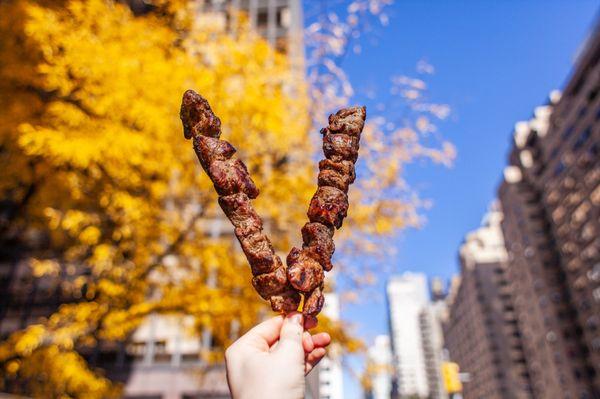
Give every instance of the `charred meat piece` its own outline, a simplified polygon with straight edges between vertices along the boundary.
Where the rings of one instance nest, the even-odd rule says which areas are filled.
[[[335,187],[347,194],[349,186],[352,182],[352,176],[340,173],[339,171],[332,169],[321,169],[318,176],[318,182],[319,186],[326,186]]]
[[[321,241],[330,240],[333,238],[334,232],[333,228],[327,226],[320,223],[311,223],[309,222],[304,225],[301,231],[302,232],[303,242],[307,245],[311,245],[316,242]]]
[[[323,138],[323,150],[326,157],[332,161],[339,162],[344,160],[354,162],[358,159],[359,141],[358,137],[345,134],[338,134],[326,133]]]
[[[201,135],[218,138],[221,131],[221,121],[212,111],[208,101],[192,90],[187,90],[183,96],[180,112],[180,116],[183,125],[185,138],[189,139],[194,136]]]
[[[359,137],[363,129],[366,116],[366,107],[352,107],[339,110],[336,114],[329,115],[329,130],[332,132],[341,132],[350,135]]]
[[[246,234],[241,234],[240,229],[236,228],[235,233],[246,257],[251,267],[253,275],[271,272],[278,266],[274,260],[279,258],[274,255],[274,251],[271,242],[262,231],[252,231]]]
[[[208,170],[210,165],[217,160],[222,161],[230,159],[235,154],[236,150],[231,144],[226,141],[216,138],[199,135],[193,138],[194,149],[199,159],[201,164],[205,170]]]
[[[288,313],[297,310],[301,300],[300,294],[297,291],[290,287],[291,288],[281,293],[272,295],[270,299],[271,306],[274,311]]]
[[[325,271],[330,271],[332,267],[331,259],[335,250],[335,245],[333,239],[333,228],[324,225],[320,223],[307,223],[302,229],[302,234],[304,246],[303,247],[309,256],[317,261],[322,266]]]
[[[311,222],[318,222],[326,225],[335,227],[339,229],[342,226],[343,220],[346,216],[349,205],[347,195],[338,188],[325,186],[323,187],[319,187],[317,191],[314,195],[310,203],[309,209],[307,214]]]
[[[293,287],[299,291],[304,292],[310,292],[316,287],[323,283],[324,276],[323,269],[319,263],[314,259],[310,257],[306,251],[294,247],[288,255],[286,260],[287,266],[287,276],[288,280]]]
[[[303,314],[312,316],[317,315],[321,311],[324,304],[324,296],[322,291],[323,287],[319,286],[314,289],[311,293],[306,296],[303,307]]]
[[[245,165],[240,159],[230,159],[222,161],[218,160],[211,163],[207,171],[212,181],[217,192],[221,196],[225,196],[241,192],[247,194],[249,198],[257,198],[259,191],[250,177]]]
[[[235,227],[235,234],[252,268],[253,275],[272,271],[276,266],[274,259],[274,252],[270,241],[262,231],[262,221],[253,208],[247,195],[243,193],[236,194],[219,198],[219,204],[227,216]]]
[[[335,171],[339,175],[344,175],[350,184],[354,182],[356,176],[355,173],[354,163],[350,161],[344,161],[336,162],[328,159],[324,159],[319,162],[319,167],[320,171],[328,170]],[[317,184],[321,186],[325,184]]]
[[[353,183],[355,179],[355,175],[354,164],[350,161],[343,160],[339,162],[337,162],[327,159],[319,161],[319,167],[320,171],[318,177],[318,186],[328,186],[335,187],[346,193],[348,192],[349,185]]]
[[[283,292],[287,286],[286,268],[282,265],[271,272],[258,275],[253,277],[252,282],[253,285],[256,290],[263,299],[269,300],[271,296]],[[277,263],[281,263],[280,259]]]
[[[253,208],[247,195],[243,193],[239,193],[228,196],[219,197],[218,201],[221,207],[236,229],[236,235],[239,231],[240,235],[245,236],[251,232],[261,230],[263,226],[260,218]]]

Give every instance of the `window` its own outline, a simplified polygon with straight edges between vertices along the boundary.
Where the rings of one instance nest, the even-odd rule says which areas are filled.
[[[600,262],[594,265],[592,269],[587,272],[587,276],[590,281],[595,281],[593,282],[600,281]]]
[[[590,198],[593,204],[596,205],[600,204],[600,185],[598,185],[590,195]]]
[[[181,356],[181,362],[184,364],[191,364],[196,363],[200,360],[199,355],[198,353],[186,353]]]
[[[569,138],[571,136],[574,131],[574,126],[572,125],[567,129],[565,131],[562,135],[562,139],[565,140]],[[557,147],[556,152],[558,149]]]
[[[557,177],[566,169],[565,165],[562,161],[555,167],[553,176],[556,177]]]
[[[146,352],[147,348],[146,343],[144,342],[131,342],[127,347],[127,352],[137,358],[142,358]]]
[[[584,220],[587,216],[589,211],[590,211],[590,204],[586,201],[585,201],[575,210],[572,216],[572,220],[578,223],[579,224],[584,221]]]
[[[289,27],[290,25],[290,18],[291,20],[290,12],[288,8],[289,7],[282,7],[277,10],[276,21],[277,19],[277,26],[282,27]]]
[[[592,157],[592,159],[596,159],[600,153],[600,145],[599,143],[595,143],[589,150],[589,153]]]
[[[591,135],[591,126],[590,126],[578,137],[573,147],[573,150],[577,150],[581,148],[584,145]]]
[[[155,353],[160,354],[166,353],[166,341],[155,341],[154,346],[155,344]]]
[[[268,11],[266,10],[262,11],[259,11],[257,15],[257,24],[259,27],[266,26],[268,22]]]

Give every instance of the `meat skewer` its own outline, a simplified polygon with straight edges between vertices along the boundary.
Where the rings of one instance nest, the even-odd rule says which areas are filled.
[[[236,150],[229,142],[220,139],[221,129],[220,119],[214,114],[206,100],[190,89],[184,93],[180,114],[184,129],[184,136],[188,139],[193,138],[194,149],[203,168],[212,181],[219,196],[219,205],[234,226],[234,232],[251,267],[253,276],[252,284],[262,298],[269,301],[273,310],[277,312],[289,312],[297,310],[301,299],[299,293],[288,284],[285,265],[275,253],[270,240],[263,231],[262,220],[253,208],[250,200],[256,198],[259,192],[242,161],[234,157]]]
[[[329,126],[321,130],[323,137],[323,149],[326,159],[319,162],[318,188],[311,200],[307,215],[310,221],[302,229],[303,249],[292,248],[287,258],[287,277],[290,284],[304,295],[303,313],[314,318],[321,310],[324,303],[323,290],[324,272],[332,269],[331,258],[335,249],[333,240],[334,230],[340,228],[347,213],[349,204],[347,195],[349,186],[355,179],[355,170],[354,166],[358,156],[360,138],[366,117],[366,107],[344,108],[329,116]]]
[[[312,199],[307,213],[309,220],[302,229],[303,249],[292,248],[286,259],[287,268],[275,253],[270,241],[263,231],[263,222],[253,208],[250,200],[256,198],[259,192],[242,161],[234,157],[236,150],[229,142],[220,139],[221,121],[212,111],[207,101],[191,89],[184,93],[180,114],[186,139],[193,138],[194,149],[202,166],[212,181],[219,196],[219,204],[234,226],[234,232],[251,267],[253,276],[252,283],[259,295],[270,302],[274,311],[287,313],[298,309],[302,294],[304,298],[303,314],[313,317],[321,311],[323,303],[324,272],[332,269],[331,259],[335,249],[333,239],[334,231],[341,227],[349,206],[347,194],[349,186],[355,179],[354,164],[358,158],[359,143],[366,116],[366,107],[354,107],[342,109],[329,117],[329,126],[321,130],[323,137],[323,149],[326,159],[319,162],[318,188]]]

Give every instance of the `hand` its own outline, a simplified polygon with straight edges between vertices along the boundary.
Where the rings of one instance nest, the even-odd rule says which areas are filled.
[[[304,378],[326,354],[326,346],[330,344],[331,338],[326,332],[313,335],[304,330],[302,313],[293,312],[286,317],[278,316],[270,319],[256,326],[241,337],[228,348],[225,355],[229,388],[234,399],[303,399],[305,392],[305,382]]]

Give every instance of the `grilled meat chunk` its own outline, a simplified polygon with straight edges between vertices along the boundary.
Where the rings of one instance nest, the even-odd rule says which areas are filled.
[[[306,251],[294,247],[288,255],[286,260],[287,266],[287,276],[288,280],[292,286],[299,291],[304,292],[310,292],[316,287],[322,284],[324,277],[323,269],[319,263],[308,255]]]
[[[300,295],[297,291],[290,287],[289,289],[285,291],[271,296],[270,299],[271,306],[274,311],[279,312],[288,313],[297,310],[301,299]]]
[[[339,110],[336,114],[329,115],[329,125],[328,129],[332,132],[342,132],[345,134],[360,137],[363,129],[366,116],[366,107],[362,106],[363,107],[351,107]]]
[[[286,270],[282,265],[270,273],[266,273],[254,276],[252,280],[253,285],[256,290],[263,299],[270,300],[271,296],[277,294],[281,293],[287,288],[287,281]],[[281,263],[280,258],[277,263]]]
[[[208,101],[192,90],[187,90],[183,96],[180,114],[184,130],[184,135],[187,140],[195,136],[202,135],[210,137],[219,138],[221,131],[221,121],[212,111]]]
[[[261,230],[263,226],[262,221],[258,214],[254,210],[248,197],[245,193],[238,193],[232,195],[219,197],[218,202],[225,214],[236,228],[239,234],[245,236],[251,232]]]
[[[309,209],[307,214],[311,222],[316,222],[335,227],[339,229],[342,226],[343,220],[346,216],[349,205],[347,195],[339,189],[334,187],[325,186],[323,187],[319,187],[317,191],[314,195],[310,203]]]
[[[267,236],[261,231],[255,231],[245,235],[241,234],[236,228],[235,234],[250,265],[252,270],[252,274],[256,275],[273,271],[277,266],[275,262],[276,257],[271,243]]]
[[[202,166],[207,171],[209,167],[214,161],[222,161],[230,159],[235,154],[236,150],[231,144],[226,141],[216,138],[199,135],[193,138],[194,148]]]
[[[346,134],[340,133],[341,134],[326,133],[323,137],[323,150],[326,157],[331,160],[337,162],[344,161],[350,161],[353,163],[357,161],[359,146],[359,138],[355,136],[351,136]]]
[[[321,311],[324,304],[324,296],[322,291],[324,287],[320,286],[314,289],[311,293],[306,296],[303,307],[303,313],[307,315],[313,315],[311,316],[317,315]]]
[[[212,181],[217,192],[221,196],[225,196],[241,192],[247,194],[249,198],[253,199],[258,196],[259,191],[250,177],[246,167],[242,161],[238,159],[230,159],[226,160],[216,160],[210,164],[207,172]]]
[[[335,245],[333,239],[333,228],[324,225],[320,223],[307,223],[302,229],[302,234],[304,246],[303,247],[309,256],[319,262],[325,271],[330,271],[332,268],[331,258],[335,250]]]

